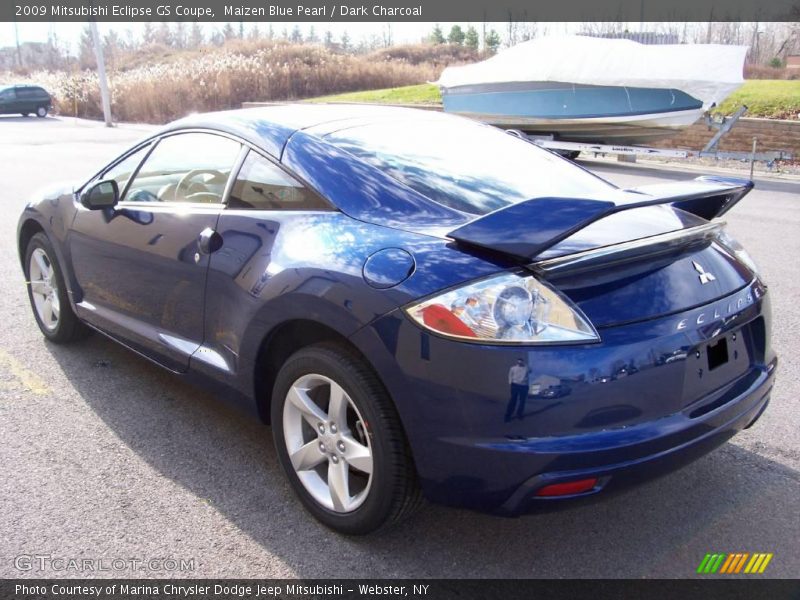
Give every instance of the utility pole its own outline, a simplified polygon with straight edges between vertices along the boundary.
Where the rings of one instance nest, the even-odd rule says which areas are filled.
[[[14,26],[16,47],[18,66],[20,69],[23,67],[21,50],[20,46],[19,37],[18,24],[15,17],[14,22]]]
[[[89,22],[94,47],[97,65],[100,90],[105,123],[106,127],[113,127],[110,105],[110,97],[105,68],[104,61],[103,50],[95,19]]]

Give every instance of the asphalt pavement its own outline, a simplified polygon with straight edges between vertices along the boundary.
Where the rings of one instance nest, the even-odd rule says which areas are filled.
[[[56,181],[81,179],[147,132],[147,125],[106,129],[100,124],[70,119],[0,117],[0,276],[4,284],[0,310],[0,577],[162,576],[179,577],[495,577],[692,577],[706,552],[769,552],[775,554],[763,577],[797,577],[800,572],[800,222],[800,181],[757,180],[757,188],[726,216],[730,232],[750,250],[769,285],[774,315],[773,342],[781,358],[771,405],[761,421],[723,447],[682,470],[600,503],[512,519],[429,505],[403,526],[380,537],[349,539],[328,531],[303,511],[279,470],[269,429],[97,334],[71,347],[45,343],[31,315],[16,249],[16,224],[22,207],[37,189]],[[697,173],[585,160],[584,165],[617,184],[627,186],[694,178]]]

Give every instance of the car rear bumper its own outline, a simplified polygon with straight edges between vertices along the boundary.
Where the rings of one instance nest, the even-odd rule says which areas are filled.
[[[568,500],[612,493],[671,472],[697,459],[721,445],[738,432],[753,425],[767,407],[773,386],[777,358],[768,365],[759,369],[744,381],[740,381],[729,391],[733,395],[725,404],[706,414],[701,419],[693,418],[690,410],[650,423],[620,431],[610,431],[601,439],[595,434],[592,452],[595,457],[624,451],[629,458],[621,462],[598,465],[590,468],[540,473],[526,480],[496,511],[511,516],[543,508],[547,505]],[[597,477],[598,484],[589,491],[569,496],[538,497],[536,493],[547,485]],[[544,454],[561,454],[574,452],[573,448],[582,446],[581,440],[569,436],[553,442],[544,450]],[[529,450],[541,459],[543,453],[534,445]]]

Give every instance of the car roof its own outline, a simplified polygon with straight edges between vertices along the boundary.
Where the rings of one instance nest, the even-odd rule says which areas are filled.
[[[331,130],[330,124],[335,123],[345,127],[349,121],[362,123],[385,119],[419,119],[432,112],[411,108],[356,104],[339,104],[309,103],[307,104],[278,104],[269,106],[190,115],[166,126],[159,133],[188,129],[213,129],[232,134],[261,147],[276,157],[280,157],[284,146],[294,132],[325,126],[321,130]],[[443,115],[439,113],[439,118],[448,118]]]
[[[44,88],[42,86],[30,84],[5,84],[0,86],[0,91],[4,91],[8,89],[30,89],[45,92]]]

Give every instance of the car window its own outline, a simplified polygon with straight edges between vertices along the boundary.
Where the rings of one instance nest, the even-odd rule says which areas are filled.
[[[107,180],[112,179],[116,181],[121,194],[124,192],[127,183],[151,147],[151,144],[147,144],[124,159],[103,172],[96,180]]]
[[[12,88],[8,89],[2,90],[0,92],[0,100],[4,100],[6,101],[11,100],[15,98],[15,90]]]
[[[229,208],[236,208],[270,210],[321,210],[329,208],[326,202],[290,176],[279,167],[255,152],[251,151],[244,162],[232,189],[228,204]]]
[[[145,161],[131,183],[124,199],[128,201],[208,203],[220,203],[230,174],[241,148],[239,143],[221,136],[203,133],[187,133],[170,136],[162,139]]]
[[[589,197],[615,189],[610,184],[560,157],[498,129],[460,119],[418,119],[380,122],[350,128],[331,134],[328,140],[437,203],[469,214],[482,215],[514,203],[548,196]]]

